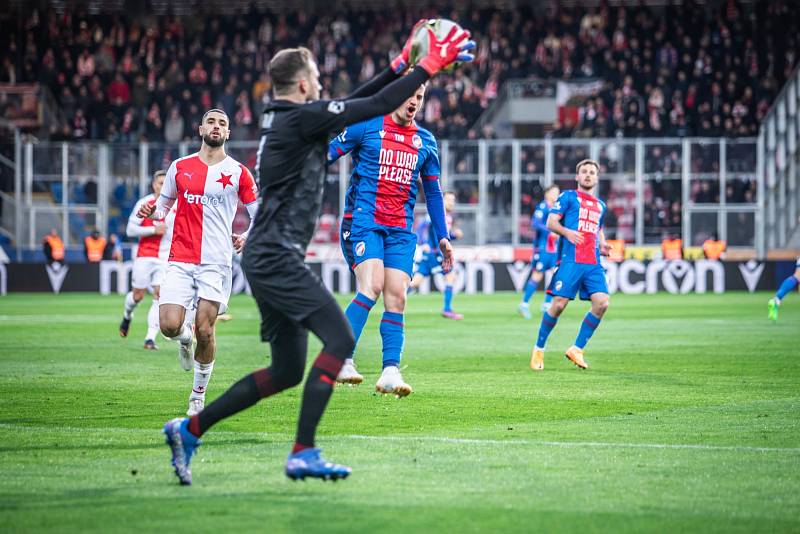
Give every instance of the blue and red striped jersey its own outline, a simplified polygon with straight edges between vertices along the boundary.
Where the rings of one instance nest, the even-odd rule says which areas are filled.
[[[416,179],[439,180],[440,170],[437,144],[433,134],[413,123],[408,126],[400,126],[389,115],[371,119],[349,126],[329,143],[329,162],[333,161],[352,151],[353,167],[345,202],[344,217],[352,217],[354,224],[368,228],[377,227],[400,228],[411,231],[418,187]]]
[[[416,231],[418,245],[428,244],[432,251],[439,250],[439,240],[436,235],[430,216],[427,216],[419,222]],[[445,218],[446,218],[447,230],[449,234],[453,226],[453,217],[450,212],[446,212]]]
[[[558,235],[548,230],[547,225],[547,219],[551,210],[546,201],[542,201],[538,205],[531,219],[531,226],[535,234],[533,243],[538,253],[544,253],[553,254],[557,252]]]
[[[589,194],[574,190],[562,192],[551,210],[551,214],[558,214],[561,218],[561,224],[568,229],[577,231],[583,235],[584,242],[577,246],[571,243],[565,238],[559,239],[559,261],[565,263],[596,264],[600,263],[599,241],[598,236],[600,231],[603,227],[606,205],[603,201]]]

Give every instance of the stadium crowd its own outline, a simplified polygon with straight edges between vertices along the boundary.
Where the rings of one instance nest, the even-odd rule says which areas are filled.
[[[475,64],[432,81],[421,121],[441,138],[468,139],[492,136],[491,130],[475,131],[475,121],[498,95],[504,80],[533,76],[544,79],[604,79],[603,86],[582,104],[577,122],[555,122],[551,133],[554,137],[669,136],[747,136],[756,134],[757,126],[797,60],[800,6],[785,0],[742,5],[730,0],[708,6],[689,2],[657,9],[640,6],[587,8],[550,6],[534,10],[526,6],[503,9],[474,9],[449,14],[471,30],[479,46]],[[4,17],[26,22],[9,26],[0,38],[0,83],[40,82],[51,88],[67,122],[52,135],[58,139],[139,140],[175,142],[192,137],[201,111],[215,105],[230,113],[239,139],[255,137],[258,114],[270,97],[270,83],[264,67],[279,48],[304,43],[317,55],[326,97],[342,96],[380,70],[418,17],[435,15],[432,10],[418,11],[400,6],[378,11],[335,10],[335,14],[300,11],[290,15],[257,12],[189,17],[115,14],[95,15],[69,5],[52,3],[46,10],[22,2]]]
[[[726,136],[756,136],[759,123],[797,61],[800,5],[785,0],[740,4],[729,0],[706,5],[597,7],[473,8],[447,14],[469,28],[478,44],[478,60],[450,75],[438,76],[430,83],[419,121],[441,139],[470,140],[495,137],[490,126],[479,127],[479,118],[498,96],[505,80],[529,77],[547,80],[602,80],[597,89],[581,103],[577,114],[565,114],[545,131],[553,138]],[[258,116],[271,97],[271,83],[264,68],[276,50],[303,43],[315,53],[322,76],[323,98],[343,96],[382,69],[417,17],[442,14],[397,6],[377,12],[343,7],[334,14],[298,10],[290,15],[258,11],[200,16],[97,14],[66,4],[18,4],[2,16],[18,21],[0,36],[0,83],[42,82],[53,93],[65,120],[51,134],[51,140],[99,140],[174,144],[193,139],[202,111],[215,106],[226,110],[231,116],[235,140],[257,138]],[[646,154],[647,191],[645,221],[648,232],[667,235],[680,227],[682,202],[681,161],[675,147],[649,145]],[[692,181],[689,198],[693,203],[719,202],[719,152],[695,144],[690,170],[707,178]],[[510,151],[499,149],[489,154],[491,216],[507,217],[511,212]],[[452,172],[464,176],[452,184],[460,203],[477,203],[477,150],[467,147],[456,150]],[[632,238],[633,198],[629,189],[609,180],[600,183],[623,238]],[[727,202],[753,202],[755,180],[728,167]],[[585,147],[560,147],[554,155],[555,176],[571,174],[575,162],[589,156]],[[122,182],[113,189],[113,205],[120,210],[108,230],[118,232],[136,195]],[[523,149],[521,171],[534,184],[545,168],[542,148]],[[630,172],[629,156],[613,157],[604,151],[600,159],[605,175]],[[522,214],[531,213],[541,193],[535,185],[523,195]],[[337,187],[326,187],[325,214],[338,215]],[[732,157],[735,147],[728,151],[731,165],[748,158]]]

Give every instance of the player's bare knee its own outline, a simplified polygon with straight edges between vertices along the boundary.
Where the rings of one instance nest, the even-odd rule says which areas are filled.
[[[558,297],[554,298],[548,311],[548,313],[552,316],[558,317],[563,311],[566,307],[569,299],[564,299]]]
[[[406,291],[393,291],[384,293],[384,304],[386,311],[397,313],[403,313],[405,308],[407,298]]]
[[[195,328],[195,335],[199,344],[206,344],[212,342],[214,338],[214,325],[210,324],[202,324],[204,325],[197,324]]]
[[[139,302],[144,298],[146,291],[146,289],[138,289],[134,288],[132,294],[133,292],[133,297],[134,301],[138,303]]]
[[[598,317],[602,317],[607,310],[609,306],[609,300],[607,297],[606,299],[600,300],[596,302],[593,302],[592,307],[592,313]]]
[[[377,300],[377,299],[381,294],[383,290],[383,281],[371,280],[369,283],[365,284],[364,289],[368,294],[365,295],[373,300]]]
[[[163,318],[160,322],[160,326],[161,332],[165,337],[170,338],[176,337],[180,334],[182,329],[182,325],[178,323],[172,323],[164,321]]]
[[[183,326],[179,318],[171,314],[164,313],[162,309],[159,315],[159,324],[162,334],[166,337],[171,338],[180,335]]]

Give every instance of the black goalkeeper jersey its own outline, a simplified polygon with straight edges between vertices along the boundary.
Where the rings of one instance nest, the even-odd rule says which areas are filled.
[[[430,76],[422,69],[417,69],[398,80],[389,68],[345,99],[298,104],[283,100],[277,100],[269,104],[263,113],[256,171],[260,189],[261,203],[245,247],[250,254],[256,253],[260,247],[277,245],[304,254],[312,237],[320,209],[326,172],[328,141],[347,126],[371,117],[388,114],[397,108],[417,90]]]

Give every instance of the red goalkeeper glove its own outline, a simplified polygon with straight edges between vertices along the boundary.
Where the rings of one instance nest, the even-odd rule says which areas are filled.
[[[475,56],[468,51],[475,47],[475,42],[468,39],[471,35],[468,30],[459,30],[458,26],[453,26],[448,34],[443,39],[438,40],[434,31],[428,28],[429,44],[427,55],[418,61],[417,65],[424,69],[432,76],[454,63],[458,61],[465,62],[473,61]]]
[[[400,54],[391,61],[391,69],[397,74],[399,74],[405,70],[409,64],[410,60],[410,55],[413,44],[413,41],[419,27],[426,23],[428,19],[419,19],[412,29],[410,34],[405,43]]]

